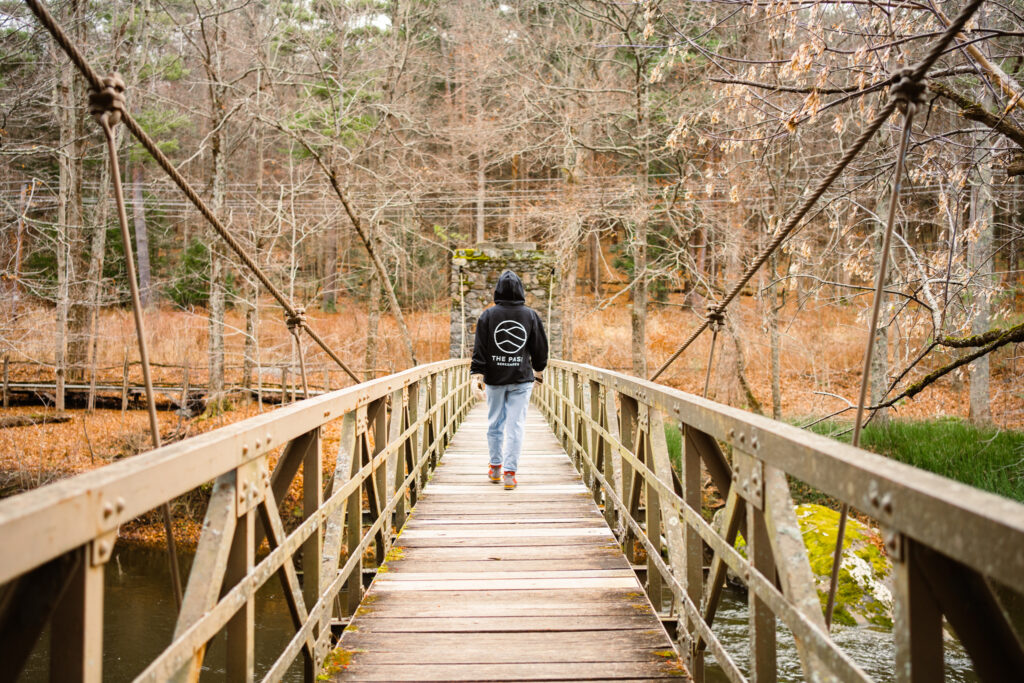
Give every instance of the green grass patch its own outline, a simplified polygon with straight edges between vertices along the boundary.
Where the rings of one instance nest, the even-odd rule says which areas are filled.
[[[1024,432],[987,427],[978,427],[956,417],[936,420],[920,421],[891,420],[885,423],[870,423],[861,434],[861,447],[905,463],[986,491],[1024,503]],[[815,432],[849,443],[852,436],[849,423],[823,422],[811,428]]]
[[[676,471],[681,471],[681,460],[682,440],[680,426],[674,422],[667,422],[665,425],[665,434],[669,456],[672,464]]]
[[[1024,432],[990,427],[978,427],[956,417],[922,421],[891,420],[885,423],[870,423],[863,429],[860,446],[868,450],[977,488],[1024,503]],[[791,477],[792,491],[796,503],[815,503],[838,508],[838,501]],[[851,441],[852,434],[850,422],[824,421],[812,426],[809,430],[846,443]],[[681,455],[681,433],[677,424],[669,423],[664,427],[670,457],[674,467],[679,471]]]

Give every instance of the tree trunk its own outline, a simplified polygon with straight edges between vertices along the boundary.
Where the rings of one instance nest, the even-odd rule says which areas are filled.
[[[225,356],[224,337],[226,306],[226,263],[218,237],[208,230],[210,236],[209,329],[209,389],[216,411],[220,410],[225,384]],[[214,34],[211,63],[207,68],[211,81],[209,88],[210,122],[211,167],[212,211],[219,215],[223,207],[226,178],[226,164],[224,144],[225,86],[218,82],[220,73],[222,29],[217,18],[212,21]]]
[[[54,356],[56,387],[55,405],[58,411],[63,411],[65,404],[64,385],[70,361],[72,373],[82,373],[87,356],[88,347],[83,338],[76,347],[77,337],[73,334],[77,329],[84,337],[88,336],[88,311],[83,307],[78,320],[79,309],[73,308],[71,284],[74,280],[74,255],[85,250],[72,248],[72,243],[78,239],[83,225],[82,196],[82,149],[83,129],[81,112],[83,87],[75,70],[68,65],[56,45],[51,45],[52,59],[57,78],[54,99],[55,117],[58,121],[60,152],[58,156],[59,170],[55,251],[57,271],[56,312],[56,329],[54,339]],[[72,38],[80,38],[84,26],[81,3],[73,2],[63,19],[72,27]],[[74,367],[79,361],[82,368]]]
[[[140,297],[143,308],[149,308],[152,303],[151,276],[150,256],[143,193],[144,169],[141,161],[133,164],[132,191],[132,209],[136,243]]]
[[[770,284],[765,291],[765,311],[769,330],[770,342],[770,363],[772,406],[772,415],[774,420],[782,420],[780,349],[780,341],[778,325],[781,306],[776,289],[777,285]],[[777,276],[777,255],[773,253],[769,258],[769,278],[774,283]]]
[[[209,332],[209,393],[219,409],[225,386],[225,356],[224,337],[226,306],[226,294],[224,285],[225,275],[225,260],[220,251],[219,245],[214,243],[210,249],[210,275],[208,328]]]
[[[477,156],[477,189],[476,212],[476,242],[481,244],[485,239],[485,218],[484,214],[486,191],[485,178],[485,159],[482,151]]]
[[[106,245],[106,227],[109,215],[110,175],[111,168],[108,158],[103,164],[96,203],[92,218],[93,227],[89,251],[90,257],[85,287],[85,292],[89,313],[89,331],[86,337],[90,381],[89,408],[90,413],[94,408],[95,390],[98,355],[98,320],[100,309],[100,297]],[[115,139],[118,143],[124,138],[118,135]]]
[[[632,247],[634,266],[634,283],[632,289],[631,329],[632,345],[632,371],[637,377],[646,378],[647,374],[646,351],[646,317],[648,290],[647,256],[648,210],[648,160],[649,156],[645,105],[646,91],[646,80],[642,66],[638,60],[635,87],[635,113],[640,153],[637,170],[637,184],[639,207],[639,216],[636,222]]]
[[[81,382],[85,377],[85,370],[88,363],[91,302],[86,293],[85,278],[88,254],[83,201],[83,158],[85,154],[85,84],[76,69],[70,68],[61,53],[57,58],[59,88],[60,156],[60,180],[65,209],[62,225],[65,252],[63,261],[65,276],[62,300],[66,342],[62,364],[64,378]],[[73,39],[80,44],[85,43],[85,2],[77,0],[69,4],[65,21]]]
[[[377,363],[381,294],[381,287],[378,275],[374,272],[370,278],[368,294],[368,313],[364,365],[365,363],[364,377],[367,381],[375,378],[375,368]]]
[[[569,250],[563,270],[561,303],[562,311],[562,343],[561,358],[568,361],[573,361],[573,343],[574,339],[573,320],[573,315],[578,274],[578,252],[576,239],[574,235],[572,246]],[[576,227],[576,234],[579,235],[579,227]]]
[[[322,299],[322,309],[326,312],[333,313],[337,311],[338,269],[338,232],[336,228],[332,227],[326,230],[324,236],[324,291]]]
[[[243,352],[242,386],[247,389],[251,388],[254,369],[256,365],[257,339],[259,328],[259,315],[258,304],[259,284],[250,278],[245,278],[244,286],[246,290],[245,304],[245,336]]]
[[[991,191],[992,173],[989,161],[982,161],[979,165],[979,180],[971,189],[971,228],[977,231],[977,240],[969,249],[971,268],[974,272],[976,284],[973,288],[973,316],[971,321],[972,333],[979,334],[987,331],[991,323],[991,309],[990,296],[994,285],[992,272],[993,218],[993,200]],[[989,355],[984,355],[970,364],[969,377],[969,416],[972,423],[979,425],[989,424],[992,420],[989,395],[990,363]]]

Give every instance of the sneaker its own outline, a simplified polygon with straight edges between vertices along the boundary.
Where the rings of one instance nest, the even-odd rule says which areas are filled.
[[[490,482],[496,484],[501,482],[501,465],[489,465],[488,475]]]
[[[516,484],[515,471],[509,471],[505,470],[503,477],[504,486],[505,490],[512,490],[516,488]]]

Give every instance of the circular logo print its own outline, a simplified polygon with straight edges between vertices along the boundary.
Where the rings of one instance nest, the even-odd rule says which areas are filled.
[[[494,341],[498,349],[507,354],[514,354],[521,350],[527,341],[527,333],[523,325],[516,321],[512,320],[504,320],[496,328],[494,332]]]

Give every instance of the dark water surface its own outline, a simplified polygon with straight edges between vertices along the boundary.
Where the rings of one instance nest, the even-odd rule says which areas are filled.
[[[104,681],[131,681],[169,644],[177,613],[170,587],[166,556],[161,552],[121,547],[106,568]],[[294,633],[286,603],[278,580],[272,577],[256,596],[256,673],[259,678],[271,667]],[[892,681],[895,653],[892,632],[874,627],[836,627],[832,638],[876,681]],[[714,630],[744,674],[748,663],[746,595],[731,589],[726,591],[716,616]],[[780,627],[778,633],[779,681],[796,683],[803,680],[793,638],[788,629]],[[946,681],[957,683],[978,682],[966,653],[956,640],[946,639]],[[225,679],[225,637],[221,633],[213,642],[204,660],[203,681],[216,681]],[[48,680],[49,638],[45,633],[20,680],[41,683]],[[716,683],[728,681],[709,654],[707,680]],[[300,656],[289,671],[285,681],[299,683],[302,679],[302,660]],[[185,557],[182,569],[186,574],[192,558]]]
[[[872,626],[848,627],[833,625],[832,638],[873,680],[881,682],[895,681],[895,647],[893,635],[890,630]],[[749,662],[748,635],[748,615],[747,594],[729,588],[724,594],[715,619],[713,629],[740,670],[746,675]],[[947,637],[945,643],[945,682],[950,683],[975,683],[979,682],[969,656],[957,640]],[[782,625],[777,631],[777,643],[778,681],[788,683],[804,681],[792,633]],[[726,683],[728,679],[709,653],[706,680],[710,683]]]
[[[125,547],[117,551],[106,567],[103,680],[115,682],[131,681],[170,643],[177,611],[171,588],[166,553]],[[277,576],[271,578],[257,594],[255,605],[256,674],[258,679],[267,672],[294,634],[290,616]],[[225,680],[225,637],[222,632],[211,643],[204,660],[202,681]],[[49,636],[44,633],[20,680],[32,683],[48,682]],[[285,681],[302,683],[302,664],[301,655],[288,671]],[[182,571],[186,577],[193,558],[182,556]]]

